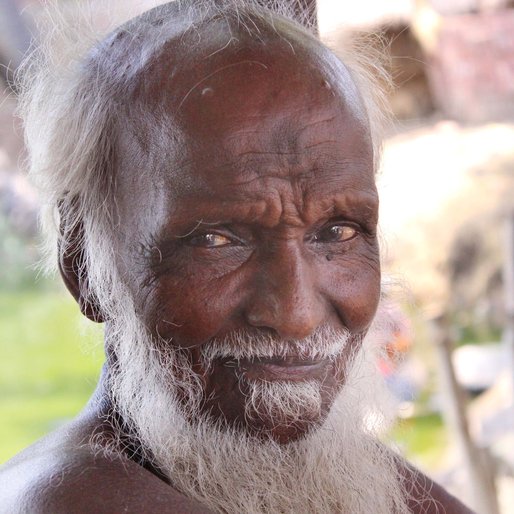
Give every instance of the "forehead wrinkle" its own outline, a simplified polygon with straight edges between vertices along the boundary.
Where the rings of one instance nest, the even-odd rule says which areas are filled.
[[[230,223],[245,223],[249,224],[256,223],[259,219],[264,220],[271,216],[276,219],[276,214],[270,211],[269,205],[271,201],[258,198],[249,198],[246,196],[242,199],[232,197],[228,200],[213,199],[212,195],[205,196],[204,200],[196,198],[194,205],[186,204],[186,206],[179,210],[175,210],[170,217],[169,226],[173,232],[173,227],[189,226],[188,230],[195,230],[204,225],[220,225]],[[194,223],[194,227],[190,226]]]
[[[251,195],[251,187],[260,183],[265,187],[266,191],[280,190],[274,182],[292,184],[301,180],[306,180],[310,178],[316,173],[315,169],[297,162],[292,163],[287,157],[296,156],[300,155],[294,152],[270,152],[250,151],[239,154],[240,161],[235,164],[231,161],[227,161],[227,167],[219,167],[224,172],[230,171],[230,176],[225,183],[226,187],[230,188],[230,194],[237,193],[237,188],[249,188],[244,190]],[[276,159],[267,160],[259,159],[259,157],[270,157],[282,157],[279,163]]]
[[[284,117],[287,117],[286,122],[286,127],[279,126],[277,129],[279,133],[279,137],[275,138],[275,134],[270,134],[270,131],[265,131],[256,124],[232,130],[225,138],[226,145],[230,148],[234,142],[237,146],[241,146],[241,139],[246,136],[253,137],[256,135],[262,135],[267,139],[282,139],[280,133],[287,132],[291,132],[291,128],[292,122],[298,123],[298,127],[293,128],[294,132],[293,137],[287,137],[285,142],[291,144],[292,139],[295,143],[295,150],[286,151],[282,150],[262,151],[258,153],[265,154],[301,154],[303,150],[309,149],[312,145],[301,144],[304,137],[304,132],[319,125],[328,124],[336,119],[338,115],[335,115],[312,121],[299,123],[297,119],[290,119],[291,113],[297,112],[305,116],[305,110],[288,110],[284,112]],[[315,144],[331,143],[338,142],[333,139],[326,139],[321,133],[320,142]],[[246,116],[243,121],[248,121],[254,118],[262,119],[262,116]],[[252,152],[247,150],[240,152],[235,151],[236,156]],[[273,112],[267,115],[272,116],[277,114]],[[257,142],[255,144],[259,145],[261,143]]]
[[[230,185],[240,185],[249,184],[259,179],[272,178],[287,180],[294,180],[310,178],[318,171],[328,167],[340,172],[355,165],[355,159],[338,159],[337,163],[330,162],[333,152],[327,152],[317,156],[315,161],[311,163],[312,154],[309,150],[315,147],[340,143],[333,139],[324,139],[308,145],[294,144],[295,148],[287,149],[276,148],[269,150],[262,143],[256,142],[254,148],[244,149],[235,148],[230,151],[232,155],[225,161],[224,165],[217,167],[224,172],[229,171],[232,176]],[[245,145],[233,138],[234,142],[240,147]]]
[[[223,187],[228,188],[227,194],[233,195],[238,193],[237,188],[244,187],[250,187],[261,182],[267,190],[277,189],[273,182],[277,180],[285,183],[298,184],[303,188],[303,182],[311,180],[307,188],[316,191],[332,187],[332,183],[340,185],[341,176],[346,170],[351,171],[361,168],[359,175],[362,177],[362,187],[367,187],[372,170],[368,170],[368,162],[364,159],[340,158],[334,163],[330,153],[320,155],[314,162],[306,164],[300,161],[292,162],[286,158],[292,156],[309,158],[310,154],[306,152],[288,152],[244,151],[208,170],[208,174],[223,174],[228,178]],[[313,182],[317,174],[323,172],[323,183]],[[201,182],[206,181],[206,190],[211,194],[211,189],[208,183],[208,175],[204,172],[205,177]],[[261,159],[258,157],[274,157],[277,156],[284,157],[278,163],[276,159]],[[360,184],[356,184],[351,187],[359,190]],[[251,193],[251,189],[247,189],[245,194]],[[371,182],[374,188],[374,181],[372,177]],[[188,170],[186,162],[183,167]],[[201,180],[201,175],[196,177]]]
[[[203,200],[197,200],[193,208],[174,213],[172,219],[186,219],[188,223],[217,224],[231,223],[258,224],[270,229],[281,225],[302,226],[338,215],[348,216],[371,224],[375,223],[377,217],[378,197],[376,193],[349,187],[340,192],[334,192],[333,189],[315,190],[303,187],[302,180],[288,182],[287,188],[282,187],[266,188],[265,193],[266,198],[262,198],[262,190],[253,194],[245,188],[241,190],[240,186],[231,190],[229,200],[206,194]]]
[[[298,129],[300,134],[304,131],[312,127],[323,124],[329,123],[333,121],[338,117],[337,114],[335,114],[328,117],[322,117],[321,119],[315,120],[312,121],[307,123],[303,123],[301,127]]]
[[[256,172],[251,172],[255,176],[246,180],[235,180],[226,184],[230,187],[241,188],[246,186],[250,186],[254,184],[259,181],[267,181],[271,179],[287,181],[289,177],[285,177],[278,175],[265,175],[267,176],[256,175]]]

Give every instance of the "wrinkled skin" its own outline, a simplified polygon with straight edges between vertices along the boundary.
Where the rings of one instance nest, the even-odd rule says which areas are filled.
[[[219,362],[211,371],[203,370],[197,354],[210,339],[241,329],[271,333],[285,341],[305,337],[321,326],[349,329],[353,335],[350,345],[336,364],[276,362],[269,366],[247,365],[243,371],[249,379],[323,380],[325,416],[335,394],[344,384],[344,365],[370,324],[378,304],[380,275],[376,231],[378,201],[374,183],[373,157],[368,126],[358,94],[344,67],[317,42],[277,20],[278,33],[265,33],[262,44],[233,28],[234,44],[228,46],[225,28],[214,22],[203,30],[201,41],[192,34],[180,34],[139,70],[130,52],[115,52],[118,65],[136,68],[131,80],[131,94],[118,129],[116,200],[119,230],[115,242],[120,276],[133,294],[139,317],[163,345],[175,345],[189,352],[198,373],[204,378],[206,402],[204,406],[214,417],[241,424],[242,394],[235,386],[236,373]],[[178,493],[149,463],[136,461],[137,448],[118,458],[107,458],[87,446],[92,434],[109,440],[111,433],[109,392],[104,372],[92,401],[76,420],[15,457],[0,472],[0,512],[96,513],[206,513],[207,509]],[[399,461],[408,489],[413,491],[412,512],[457,514],[471,512],[437,485]],[[101,321],[103,313],[80,295],[88,284],[75,272],[80,254],[70,252],[61,270],[66,285],[88,317]],[[267,430],[279,441],[285,443],[301,435],[308,427],[270,428],[263,419],[260,425],[242,427],[250,431]],[[433,502],[417,502],[428,494]],[[123,37],[113,39],[123,46]]]
[[[177,73],[178,89],[189,91],[185,96],[166,93],[173,64],[165,53],[150,71],[160,90],[142,99],[150,112],[144,123],[151,123],[155,116],[168,116],[173,128],[173,138],[147,143],[129,127],[121,130],[117,198],[120,230],[117,244],[118,266],[135,299],[137,310],[149,330],[168,344],[188,348],[196,369],[205,379],[206,409],[230,422],[243,423],[244,394],[236,378],[240,372],[257,379],[322,380],[324,416],[344,380],[344,365],[366,331],[375,313],[380,289],[380,270],[376,232],[378,201],[374,180],[372,144],[363,107],[353,86],[342,89],[340,84],[352,84],[346,70],[329,52],[300,47],[294,54],[288,42],[270,40],[264,46],[249,39],[244,49],[229,47],[201,68]],[[201,345],[236,330],[267,331],[284,340],[303,339],[323,325],[352,331],[352,342],[336,362],[290,364],[278,359],[271,370],[255,364],[228,367],[222,362],[205,371],[198,356]],[[268,427],[279,441],[286,442],[300,435],[306,427],[273,425],[268,419],[248,429]],[[153,157],[150,165],[142,156],[145,148]],[[206,53],[212,52],[210,42],[204,39]],[[334,80],[333,71],[340,73],[339,81]]]

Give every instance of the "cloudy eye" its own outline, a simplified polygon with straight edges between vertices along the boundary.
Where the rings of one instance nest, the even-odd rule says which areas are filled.
[[[207,248],[216,248],[225,246],[231,244],[232,240],[225,236],[220,234],[214,233],[207,233],[205,234],[198,235],[189,239],[189,243],[193,246]]]
[[[353,239],[357,234],[359,230],[355,227],[350,225],[344,224],[336,224],[324,228],[315,236],[314,241],[319,242],[344,242]]]

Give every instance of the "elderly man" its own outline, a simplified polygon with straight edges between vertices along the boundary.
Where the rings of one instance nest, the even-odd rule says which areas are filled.
[[[62,277],[86,317],[105,324],[106,364],[95,395],[77,419],[12,459],[0,472],[1,512],[188,513],[340,513],[469,512],[465,507],[379,442],[375,428],[381,419],[367,335],[380,298],[380,267],[376,232],[378,201],[374,180],[377,157],[373,102],[360,69],[340,60],[303,27],[253,1],[181,1],[153,9],[123,26],[59,70],[57,80],[45,60],[28,77],[23,108],[33,176],[43,191],[47,211],[59,211],[55,245]]]

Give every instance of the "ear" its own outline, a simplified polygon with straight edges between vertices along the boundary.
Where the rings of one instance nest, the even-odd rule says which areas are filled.
[[[77,222],[71,230],[67,226],[67,218],[69,218],[69,214],[60,203],[59,208],[61,219],[60,228],[61,236],[59,244],[59,260],[58,264],[60,273],[66,287],[77,302],[83,315],[92,321],[100,323],[104,322],[105,320],[97,300],[90,290],[86,262],[82,243],[84,239],[83,222]]]

